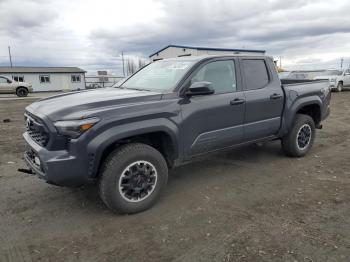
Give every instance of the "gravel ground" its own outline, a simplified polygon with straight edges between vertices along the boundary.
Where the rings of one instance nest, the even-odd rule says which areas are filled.
[[[318,131],[314,147],[308,156],[296,160],[283,155],[278,141],[262,145],[253,145],[205,157],[193,163],[176,169],[171,172],[167,191],[157,205],[145,212],[129,216],[112,214],[99,199],[94,186],[76,189],[62,188],[49,185],[35,177],[21,174],[16,171],[18,167],[23,167],[21,156],[24,150],[24,143],[21,134],[23,130],[23,110],[33,99],[0,100],[0,261],[166,261],[342,261],[350,261],[350,164],[349,159],[350,137],[350,92],[333,93],[331,115],[324,123],[324,128]],[[4,118],[10,118],[12,122],[2,123]]]

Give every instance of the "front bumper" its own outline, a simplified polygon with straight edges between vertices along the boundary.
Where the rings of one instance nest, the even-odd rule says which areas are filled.
[[[46,182],[57,185],[71,187],[76,187],[91,182],[85,170],[86,162],[82,161],[79,157],[71,155],[68,150],[50,151],[43,147],[42,147],[32,140],[27,131],[23,136],[27,144],[27,150],[24,155],[24,159],[29,168],[40,178],[45,180]],[[35,156],[39,159],[35,161]]]

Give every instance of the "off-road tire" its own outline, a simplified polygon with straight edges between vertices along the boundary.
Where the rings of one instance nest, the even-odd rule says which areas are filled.
[[[129,214],[143,211],[153,206],[166,186],[168,177],[168,168],[165,160],[161,153],[154,148],[148,145],[139,143],[130,143],[132,144],[123,145],[111,152],[105,160],[102,166],[99,178],[99,193],[102,200],[113,212],[120,213],[125,213]],[[127,167],[136,161],[146,161],[152,164],[156,171],[157,175],[157,180],[153,190],[147,197],[139,202],[128,202],[121,193],[119,187],[120,178]]]
[[[19,97],[26,97],[28,94],[28,89],[24,87],[20,87],[16,89],[16,95]]]
[[[315,125],[314,121],[310,116],[302,114],[297,114],[292,128],[287,135],[283,137],[281,141],[282,147],[283,150],[286,155],[293,157],[300,157],[305,156],[312,147],[314,140],[316,132],[315,131]],[[306,130],[310,130],[311,136],[305,148],[301,147],[298,143],[298,136],[300,133],[302,128],[306,128]]]

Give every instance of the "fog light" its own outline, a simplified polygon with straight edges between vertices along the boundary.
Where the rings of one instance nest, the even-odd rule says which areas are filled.
[[[39,158],[36,156],[35,155],[34,162],[35,164],[39,166],[40,166],[41,163]]]

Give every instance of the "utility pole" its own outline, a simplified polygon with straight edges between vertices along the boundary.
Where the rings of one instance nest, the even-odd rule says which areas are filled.
[[[280,64],[280,69],[282,69],[282,56],[279,56]]]
[[[124,61],[124,55],[122,50],[122,59],[123,71],[123,75],[125,78],[125,74]]]
[[[8,46],[9,57],[11,69],[13,67],[12,63],[12,59],[10,46]]]
[[[342,70],[343,66],[344,58],[341,58],[340,63],[341,61],[340,66]]]

